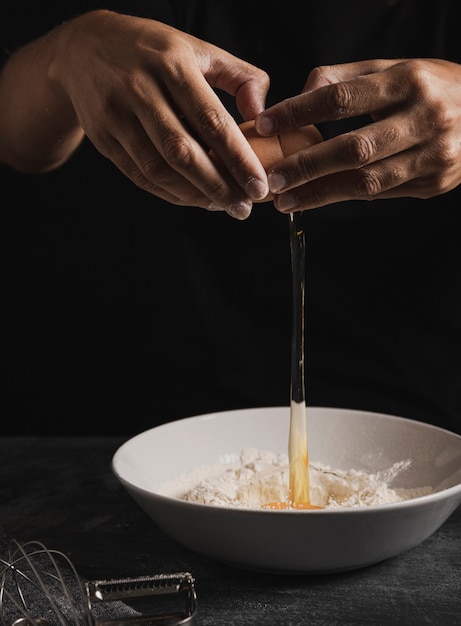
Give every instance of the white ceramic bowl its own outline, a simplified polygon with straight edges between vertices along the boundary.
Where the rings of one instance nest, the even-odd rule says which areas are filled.
[[[232,411],[199,416],[168,423],[139,434],[122,445],[113,456],[113,471],[134,499],[164,532],[180,543],[201,554],[241,568],[277,573],[322,573],[343,571],[370,565],[399,554],[421,543],[440,527],[461,502],[461,436],[427,424],[394,416],[361,411],[327,408],[307,408],[309,460],[344,470],[356,469],[372,473],[388,468],[397,462],[410,459],[412,464],[399,475],[392,486],[399,488],[432,487],[433,493],[397,503],[357,508],[325,509],[312,511],[245,509],[194,503],[160,494],[164,484],[202,465],[211,465],[237,460],[242,450],[248,447],[287,453],[290,408],[275,407]]]

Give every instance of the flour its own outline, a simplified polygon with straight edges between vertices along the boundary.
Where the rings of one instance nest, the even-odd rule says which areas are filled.
[[[259,508],[263,505],[272,502],[287,502],[289,479],[289,465],[287,455],[251,448],[245,448],[237,461],[209,466],[200,466],[188,474],[184,474],[162,486],[160,493],[188,501],[210,505],[249,508]],[[430,487],[407,489],[391,488],[389,485],[398,474],[410,466],[410,461],[402,461],[385,470],[374,474],[353,470],[345,471],[331,468],[327,465],[311,464],[309,469],[312,504],[326,509],[360,507],[365,507],[402,501],[433,492]]]

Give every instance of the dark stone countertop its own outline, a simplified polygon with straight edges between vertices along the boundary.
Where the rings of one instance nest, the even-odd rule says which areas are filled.
[[[306,625],[315,626],[392,624],[406,626],[416,625],[457,626],[461,625],[461,506],[457,509],[439,530],[420,545],[401,555],[373,566],[346,573],[317,576],[286,576],[254,573],[233,568],[204,557],[180,546],[162,532],[130,497],[112,473],[111,464],[112,456],[125,439],[118,437],[8,437],[0,439],[0,525],[4,535],[19,541],[39,540],[48,547],[65,552],[84,579],[98,579],[189,571],[195,576],[199,608],[196,622],[199,626]]]

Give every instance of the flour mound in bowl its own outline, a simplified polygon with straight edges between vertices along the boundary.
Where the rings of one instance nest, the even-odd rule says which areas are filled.
[[[161,493],[188,501],[210,505],[249,508],[260,508],[268,503],[287,501],[289,480],[289,464],[287,455],[253,448],[246,448],[241,451],[238,461],[210,466],[201,466],[186,475],[182,475],[162,486]],[[310,464],[311,504],[326,509],[364,507],[399,502],[431,493],[432,489],[428,487],[409,489],[391,488],[390,484],[403,471],[409,467],[411,461],[407,460],[396,463],[384,471],[372,473],[356,470],[341,470],[317,463]]]

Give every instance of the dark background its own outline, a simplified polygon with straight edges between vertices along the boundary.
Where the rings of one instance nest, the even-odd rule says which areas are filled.
[[[56,172],[40,176],[26,176],[0,166],[2,282],[3,433],[8,434],[132,434],[169,420],[212,411],[289,404],[291,315],[291,275],[287,217],[277,213],[270,203],[258,205],[245,223],[195,208],[171,206],[136,188],[86,141],[70,161]],[[461,321],[459,221],[460,190],[429,201],[407,199],[334,205],[304,213],[307,242],[306,370],[308,404],[365,409],[421,419],[459,432],[461,403]],[[373,57],[438,56],[459,59],[458,35],[453,36],[452,3],[364,2],[306,3],[294,13],[281,10],[276,19],[258,3],[164,2],[7,3],[0,29],[4,52],[10,51],[71,16],[97,6],[156,17],[216,43],[269,71],[272,81],[268,104],[300,92],[310,69],[316,65]],[[364,119],[320,127],[325,137],[364,123]],[[239,118],[230,97],[222,96],[230,110]]]

